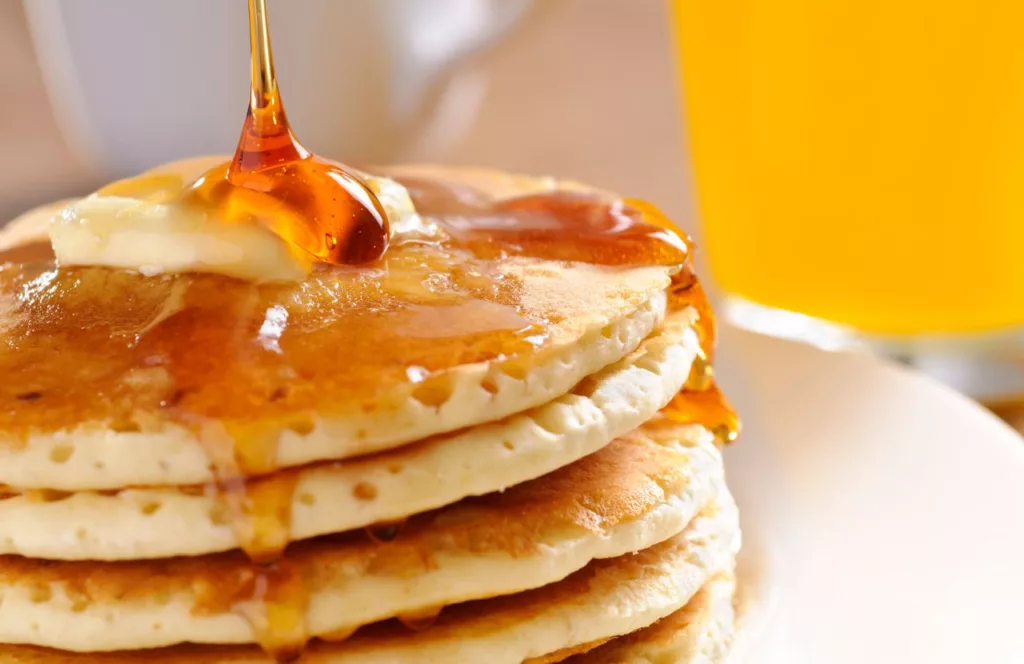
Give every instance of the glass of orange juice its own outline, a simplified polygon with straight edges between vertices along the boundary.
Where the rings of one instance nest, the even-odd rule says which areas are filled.
[[[909,359],[979,397],[992,399],[1024,393],[1024,50],[1021,46],[1024,4],[1018,0],[901,0],[893,3],[870,0],[671,0],[704,247],[726,316],[746,327],[826,344],[863,343]]]

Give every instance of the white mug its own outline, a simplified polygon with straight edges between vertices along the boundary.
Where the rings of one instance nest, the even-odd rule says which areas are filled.
[[[123,177],[167,161],[200,154],[233,152],[248,103],[249,49],[246,1],[240,0],[24,0],[33,40],[54,110],[67,142],[103,177]],[[500,39],[524,18],[535,0],[271,0],[269,10],[276,68],[286,111],[299,139],[312,151],[328,157],[365,163],[436,157],[469,121],[482,98],[484,81],[478,70],[461,66],[469,56]]]

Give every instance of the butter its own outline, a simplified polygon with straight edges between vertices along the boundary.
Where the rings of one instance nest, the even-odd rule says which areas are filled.
[[[313,256],[286,241],[258,222],[244,223],[220,219],[212,212],[182,203],[179,195],[210,160],[191,160],[165,166],[137,177],[115,183],[64,207],[50,219],[49,236],[59,265],[95,265],[137,271],[148,276],[173,273],[196,272],[214,273],[254,281],[299,281],[310,273],[315,263]],[[359,173],[378,197],[388,216],[393,237],[433,235],[437,230],[419,218],[406,189],[396,181]]]

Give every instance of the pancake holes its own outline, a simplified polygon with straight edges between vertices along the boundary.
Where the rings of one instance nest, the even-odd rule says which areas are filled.
[[[118,433],[137,433],[141,431],[141,428],[138,423],[131,420],[123,419],[113,421],[110,425],[111,430]]]
[[[368,435],[366,429],[360,428],[355,432],[355,436],[357,440],[365,440]]]
[[[43,393],[36,391],[28,391],[16,395],[16,399],[27,402],[32,402],[37,401],[43,397]]]
[[[504,440],[502,444],[506,449],[510,451],[514,451],[515,449],[515,445],[512,441],[508,440]]]
[[[301,436],[309,436],[315,429],[315,424],[312,417],[306,416],[294,420],[288,424],[288,428],[295,433]]]
[[[498,365],[498,369],[503,373],[516,380],[522,381],[525,380],[529,372],[529,368],[528,363],[522,360],[513,360],[504,361]]]
[[[376,486],[371,483],[363,481],[356,484],[353,488],[352,492],[354,497],[360,500],[368,501],[376,498],[378,494]]]
[[[535,417],[534,420],[537,425],[546,432],[556,435],[560,435],[564,433],[564,428],[561,422],[557,420],[557,417]]]
[[[499,388],[494,379],[490,377],[485,377],[481,382],[481,387],[488,393],[492,395],[497,394],[499,390]]]
[[[643,356],[633,361],[634,366],[638,367],[656,375],[661,375],[662,371],[661,366],[655,359],[646,354],[643,355]]]
[[[52,598],[52,591],[49,586],[41,585],[34,585],[29,592],[29,598],[32,603],[39,604],[49,602]]]
[[[98,470],[103,471],[106,467],[105,463],[102,461],[94,461],[93,464],[93,469]]]
[[[88,537],[88,532],[86,528],[80,527],[75,530],[75,538],[80,541],[85,541]]]
[[[140,507],[140,512],[144,515],[149,516],[154,514],[161,508],[162,504],[158,501],[148,501],[143,503]]]
[[[39,632],[40,630],[40,626],[38,622],[35,622],[31,623],[31,628],[33,632]]]
[[[388,472],[393,475],[397,475],[404,471],[404,467],[400,464],[391,464],[386,467]]]
[[[153,631],[161,631],[163,627],[162,623],[156,622],[157,623],[153,623],[152,627]]]
[[[62,464],[68,461],[74,453],[74,449],[73,445],[66,443],[60,443],[53,446],[50,450],[49,457],[52,462],[56,464]]]
[[[429,379],[420,383],[413,389],[412,397],[425,406],[434,408],[438,408],[445,404],[452,396],[453,387],[448,376],[440,375]]]
[[[314,495],[308,492],[302,492],[297,495],[297,500],[302,504],[308,506],[312,506],[316,503],[316,499]]]

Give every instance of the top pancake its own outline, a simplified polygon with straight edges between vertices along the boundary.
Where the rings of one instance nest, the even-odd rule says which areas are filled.
[[[221,475],[256,475],[317,460],[350,457],[501,418],[555,399],[588,375],[630,353],[664,317],[664,292],[674,266],[597,265],[529,255],[432,237],[395,244],[380,263],[360,268],[324,267],[302,284],[255,284],[207,274],[154,277],[101,268],[56,268],[46,261],[0,267],[0,415],[0,484],[43,488],[72,470],[83,488],[202,483]],[[481,197],[520,195],[552,189],[556,183],[433,169],[405,170],[404,177],[443,179],[446,187],[465,179]],[[25,221],[18,226],[18,243],[31,242]]]

